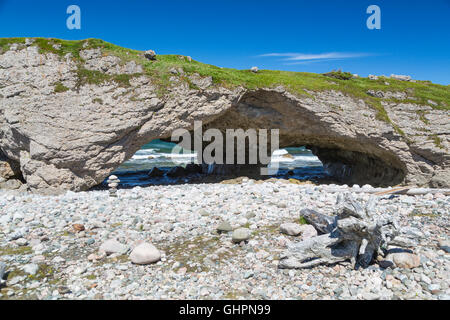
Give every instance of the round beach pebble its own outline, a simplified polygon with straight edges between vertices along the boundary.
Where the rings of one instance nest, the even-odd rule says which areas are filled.
[[[136,264],[140,264],[142,265],[154,263],[160,260],[161,256],[160,251],[153,245],[149,243],[144,242],[135,247],[131,253],[130,256],[131,261]]]
[[[237,243],[248,240],[250,237],[250,230],[247,228],[239,228],[235,230],[234,231],[232,235],[232,241],[236,243]]]
[[[224,232],[231,232],[233,230],[231,224],[229,222],[225,221],[223,221],[216,229],[219,233]]]
[[[128,251],[128,247],[122,244],[116,240],[114,239],[110,239],[106,241],[101,245],[99,250],[104,252],[107,254],[112,254],[116,253],[119,254],[124,254]]]
[[[397,252],[393,253],[390,253],[386,258],[386,260],[392,261],[395,265],[396,266],[400,268],[411,269],[420,266],[420,257],[417,255],[412,253],[404,252]]]
[[[281,233],[283,233],[292,236],[298,236],[302,231],[301,227],[299,224],[293,223],[283,223],[282,225],[281,223],[280,229]]]
[[[309,225],[300,225],[296,223],[285,223],[280,226],[280,229],[281,233],[292,236],[297,236],[301,235],[302,239],[306,239],[314,237],[318,235],[316,230],[313,226]]]
[[[313,238],[311,237],[316,237],[318,234],[317,230],[311,225],[306,224],[304,225],[300,225],[301,232],[301,236],[303,240],[306,239]]]

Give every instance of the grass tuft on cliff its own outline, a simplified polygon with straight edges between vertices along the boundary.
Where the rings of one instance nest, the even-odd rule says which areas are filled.
[[[381,77],[377,80],[371,80],[367,78],[352,78],[349,72],[332,72],[325,74],[316,74],[312,73],[264,70],[254,73],[249,70],[226,69],[192,60],[188,61],[187,57],[178,55],[157,55],[157,61],[149,61],[143,56],[143,52],[125,48],[97,39],[89,39],[76,41],[55,39],[37,38],[28,38],[34,41],[33,45],[37,45],[41,53],[54,53],[64,58],[68,53],[74,61],[79,62],[78,74],[79,78],[78,86],[88,83],[100,83],[104,81],[113,80],[123,86],[128,86],[130,78],[140,75],[108,75],[98,71],[91,71],[82,67],[82,59],[79,54],[81,50],[97,48],[101,49],[103,55],[114,55],[121,58],[122,62],[134,61],[142,66],[145,74],[151,76],[162,91],[169,86],[170,69],[181,67],[187,75],[197,73],[202,76],[211,76],[215,84],[230,88],[241,86],[251,89],[276,87],[282,85],[293,94],[300,95],[308,95],[308,91],[316,91],[335,90],[364,101],[377,111],[377,119],[390,123],[396,128],[388,116],[381,102],[385,100],[391,101],[393,100],[374,97],[367,94],[367,90],[401,92],[407,92],[409,99],[401,101],[427,105],[434,109],[450,110],[450,86],[435,84],[428,81],[409,82]],[[0,38],[0,54],[6,52],[14,42],[20,47],[25,47],[25,38]]]

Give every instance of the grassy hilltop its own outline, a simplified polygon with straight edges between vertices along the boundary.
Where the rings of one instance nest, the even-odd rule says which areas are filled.
[[[34,40],[34,45],[38,46],[41,53],[53,53],[62,57],[69,53],[75,61],[79,62],[78,73],[80,86],[86,83],[100,83],[106,81],[115,81],[121,85],[127,86],[131,78],[142,74],[108,75],[99,71],[94,71],[83,68],[79,52],[84,49],[101,48],[103,54],[117,56],[125,63],[132,60],[143,67],[144,73],[152,77],[159,88],[162,94],[169,84],[169,79],[172,75],[170,71],[173,67],[183,69],[186,75],[197,73],[203,76],[211,76],[214,84],[230,88],[241,86],[250,89],[275,87],[281,85],[295,95],[308,95],[307,91],[337,90],[356,98],[362,99],[377,111],[377,119],[392,123],[382,105],[380,101],[395,101],[395,99],[378,98],[367,94],[367,90],[384,91],[397,91],[406,92],[409,98],[402,101],[428,105],[435,109],[450,110],[450,87],[425,81],[408,82],[381,77],[377,80],[371,80],[367,78],[351,78],[349,73],[339,72],[333,72],[326,75],[302,72],[297,72],[262,70],[257,73],[246,70],[241,70],[219,67],[202,63],[179,55],[157,55],[157,61],[150,61],[143,56],[143,52],[125,48],[97,39],[90,39],[75,41],[39,38],[29,38]],[[8,50],[11,44],[25,45],[26,38],[0,38],[0,55]],[[191,87],[195,89],[195,85],[190,82],[188,77],[183,76],[183,80],[187,81]],[[59,85],[56,90],[60,92],[69,89]],[[427,101],[432,100],[435,104]]]

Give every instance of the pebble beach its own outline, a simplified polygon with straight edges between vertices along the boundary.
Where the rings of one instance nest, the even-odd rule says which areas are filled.
[[[396,219],[413,245],[410,249],[417,261],[411,265],[383,268],[377,262],[364,269],[354,270],[349,262],[319,266],[309,269],[278,269],[280,256],[290,243],[301,241],[307,234],[289,235],[286,231],[286,224],[302,225],[299,213],[303,208],[310,208],[329,215],[334,215],[338,195],[349,192],[362,204],[370,198],[372,187],[302,183],[296,181],[272,179],[262,182],[244,178],[234,183],[220,183],[155,186],[144,188],[118,189],[115,198],[106,190],[75,193],[70,191],[60,196],[48,196],[0,190],[0,299],[77,299],[81,300],[100,299],[355,299],[450,299],[449,229],[450,197],[442,192],[417,195],[403,195],[387,194],[378,196],[377,214],[391,216]]]

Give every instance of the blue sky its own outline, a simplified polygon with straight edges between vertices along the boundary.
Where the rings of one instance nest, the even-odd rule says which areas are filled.
[[[189,55],[200,61],[220,66],[243,69],[255,66],[264,69],[300,71],[321,73],[335,69],[340,69],[364,76],[371,74],[408,74],[415,78],[450,85],[450,0],[417,1],[413,0],[373,0],[369,1],[309,0],[239,0],[164,0],[91,1],[77,0],[32,1],[28,0],[0,0],[0,37],[27,36],[37,36],[70,39],[99,38],[126,47],[140,50],[153,49],[160,54],[178,54]],[[75,4],[81,8],[81,30],[68,30],[66,26],[67,6]],[[381,30],[370,30],[366,27],[367,7],[374,4],[381,8]]]

